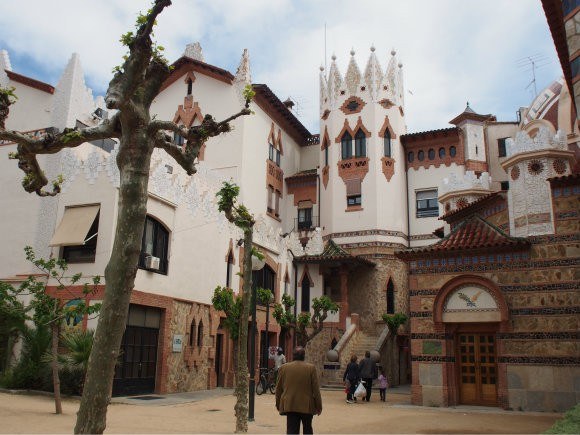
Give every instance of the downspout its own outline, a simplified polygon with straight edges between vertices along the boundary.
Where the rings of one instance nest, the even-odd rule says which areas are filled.
[[[410,232],[410,210],[409,197],[408,174],[407,161],[405,149],[404,148],[403,155],[405,170],[405,184],[407,211],[407,244],[409,248],[410,246],[411,237]]]
[[[321,210],[321,196],[320,179],[320,175],[319,171],[320,167],[319,165],[317,172],[317,177],[318,197],[318,217],[319,221],[317,226],[321,228],[322,231],[321,224],[321,214],[320,216]]]
[[[295,300],[294,307],[294,319],[298,318],[297,317],[297,265],[293,254],[293,260],[292,260],[294,271],[294,302]],[[293,348],[297,347],[296,346],[296,329],[294,330],[293,339]]]

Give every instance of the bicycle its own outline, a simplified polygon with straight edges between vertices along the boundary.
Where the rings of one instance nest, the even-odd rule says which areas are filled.
[[[259,381],[256,386],[256,394],[259,395],[263,394],[265,391],[269,389],[270,393],[273,394],[275,393],[276,383],[276,378],[275,369],[261,368],[260,371],[260,376]]]

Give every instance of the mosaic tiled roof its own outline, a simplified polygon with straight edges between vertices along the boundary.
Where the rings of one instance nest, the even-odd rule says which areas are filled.
[[[437,219],[442,220],[448,221],[446,220],[453,216],[455,219],[460,212],[466,212],[463,214],[467,214],[475,210],[484,205],[493,198],[499,197],[503,197],[505,201],[505,194],[501,191],[493,192],[479,198],[464,206],[448,212]]]
[[[296,261],[301,262],[306,262],[319,263],[328,261],[353,262],[374,266],[374,263],[361,257],[352,255],[338,245],[331,239],[329,239],[322,253],[318,255],[305,255],[300,257],[296,257]]]
[[[427,253],[452,252],[466,250],[477,250],[493,248],[504,248],[506,247],[522,249],[530,246],[530,242],[527,239],[512,237],[506,234],[498,228],[490,224],[477,215],[473,215],[455,228],[444,238],[440,241],[432,245],[422,247],[399,251],[394,254],[401,258],[408,258],[413,257]]]

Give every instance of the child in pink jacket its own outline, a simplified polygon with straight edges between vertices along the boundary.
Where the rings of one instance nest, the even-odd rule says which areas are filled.
[[[386,390],[388,386],[388,381],[385,375],[385,372],[383,368],[380,369],[380,374],[378,378],[379,385],[380,399],[381,401],[385,402],[386,400]]]

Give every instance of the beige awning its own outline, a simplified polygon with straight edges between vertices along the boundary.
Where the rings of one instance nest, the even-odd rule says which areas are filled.
[[[64,214],[62,219],[50,242],[49,246],[74,246],[83,245],[90,229],[100,209],[100,205],[91,205],[87,206],[69,207],[65,208]]]

